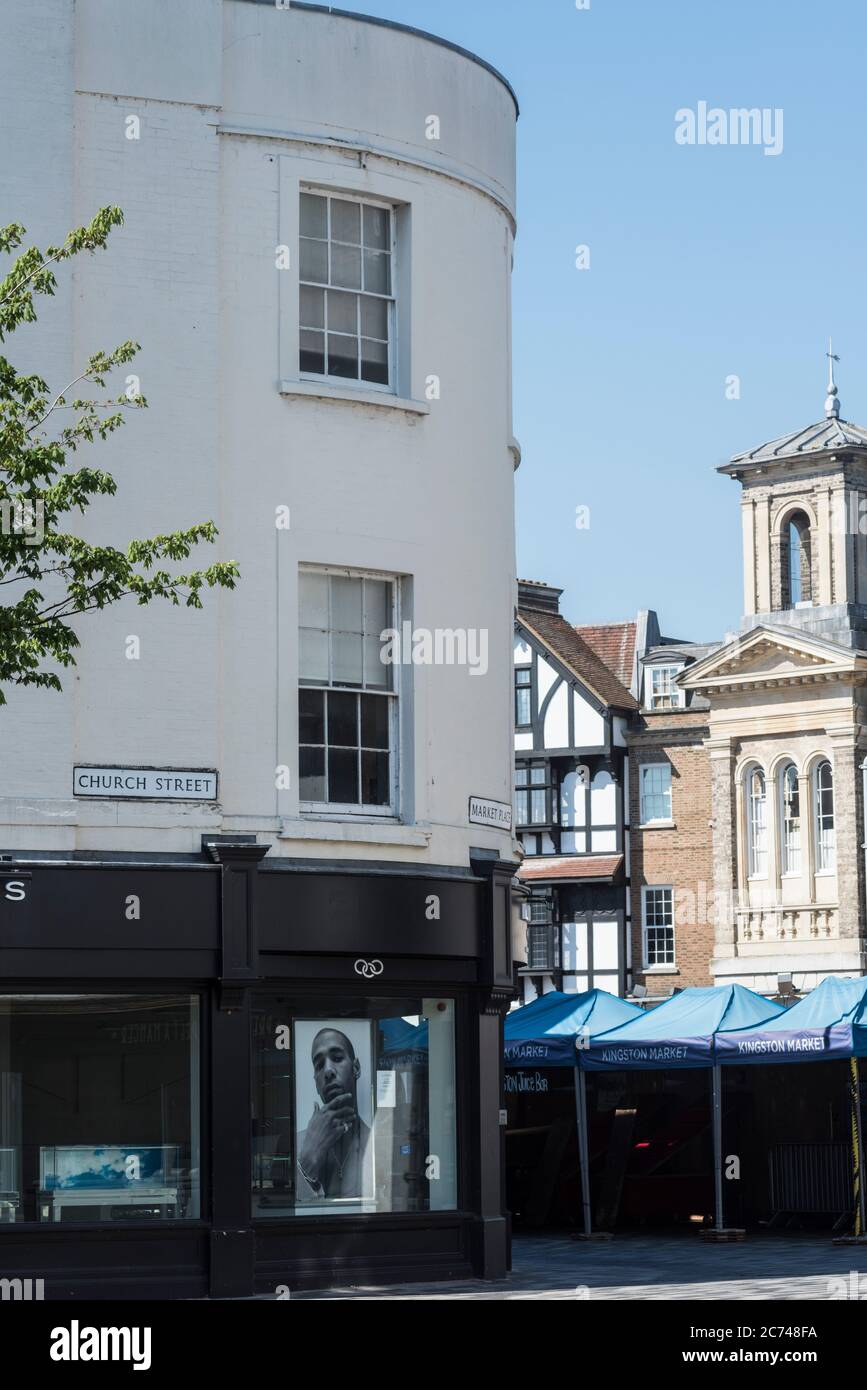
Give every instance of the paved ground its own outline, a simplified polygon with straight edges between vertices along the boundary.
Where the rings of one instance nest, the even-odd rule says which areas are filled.
[[[707,1245],[691,1233],[682,1235],[636,1236],[626,1234],[609,1242],[585,1244],[563,1236],[516,1236],[513,1246],[513,1270],[505,1282],[492,1284],[479,1281],[338,1289],[295,1294],[292,1300],[353,1299],[369,1300],[452,1299],[517,1300],[539,1299],[640,1300],[821,1300],[848,1298],[867,1300],[867,1246],[837,1247],[828,1238],[795,1234],[753,1236],[739,1244]]]

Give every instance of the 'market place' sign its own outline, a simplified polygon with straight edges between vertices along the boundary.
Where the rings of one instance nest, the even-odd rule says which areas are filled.
[[[125,767],[76,766],[74,770],[73,789],[75,796],[86,797],[215,801],[217,797],[217,771],[198,769]]]
[[[487,825],[500,829],[511,829],[512,821],[512,808],[510,804],[494,801],[476,796],[471,796],[469,800],[469,812],[468,819],[471,824],[478,824]]]

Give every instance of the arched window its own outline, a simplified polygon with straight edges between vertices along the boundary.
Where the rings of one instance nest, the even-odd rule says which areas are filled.
[[[802,603],[812,602],[812,555],[810,522],[806,514],[800,511],[792,514],[784,525],[780,538],[781,546],[781,606],[784,610]]]
[[[798,874],[801,869],[801,827],[799,782],[797,770],[794,764],[788,763],[780,772],[780,800],[782,867],[782,874]]]
[[[749,875],[755,877],[764,877],[767,873],[767,829],[766,806],[766,784],[764,774],[760,768],[752,767],[747,774],[747,795]]]
[[[833,783],[833,771],[829,761],[825,760],[818,764],[814,774],[816,838],[816,871],[830,871],[836,867],[835,825]]]

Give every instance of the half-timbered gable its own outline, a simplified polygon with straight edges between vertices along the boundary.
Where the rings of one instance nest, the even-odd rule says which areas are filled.
[[[515,639],[515,827],[525,855],[520,877],[531,890],[529,946],[525,999],[552,987],[579,990],[597,986],[622,993],[627,976],[627,823],[624,787],[627,783],[626,728],[637,701],[558,610],[561,590],[530,582],[520,584]]]

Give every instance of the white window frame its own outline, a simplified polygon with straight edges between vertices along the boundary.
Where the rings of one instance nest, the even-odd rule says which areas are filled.
[[[302,682],[299,663],[297,682],[299,696],[301,690],[334,691],[338,693],[373,694],[389,700],[389,804],[383,805],[299,800],[300,815],[318,819],[398,820],[400,805],[400,784],[401,710],[399,668],[391,666],[391,688],[332,685],[329,673],[329,683]],[[399,577],[385,572],[351,569],[335,566],[304,565],[299,566],[299,578],[304,573],[355,579],[384,581],[391,586],[391,607],[389,627],[401,631],[401,585]],[[301,632],[300,585],[296,632]],[[300,709],[299,722],[296,726],[296,737],[300,755]],[[329,597],[329,634],[332,629]],[[327,758],[326,754],[326,791],[327,787]],[[298,648],[300,663],[300,640]]]
[[[672,767],[669,761],[657,761],[639,765],[639,787],[640,805],[639,812],[641,825],[669,825],[673,824],[672,801]],[[651,796],[665,795],[663,793],[645,793],[645,774],[658,770],[668,770],[668,814],[661,816],[648,816],[646,811],[647,803]]]
[[[753,762],[746,770],[744,777],[744,803],[745,809],[748,869],[748,879],[767,879],[769,858],[768,827],[768,785],[767,776],[763,768]],[[760,774],[764,787],[764,794],[761,802],[763,813],[760,825],[758,816],[754,815],[754,801],[752,791],[752,782],[755,774]],[[757,840],[757,834],[760,829],[763,837],[761,843]]]
[[[661,971],[670,972],[677,969],[676,945],[676,929],[673,885],[667,884],[641,885],[643,971]],[[662,962],[658,961],[651,963],[648,946],[648,932],[650,930],[671,930],[671,959]],[[648,923],[648,896],[664,893],[670,894],[670,923]]]
[[[685,692],[675,684],[674,679],[684,668],[684,664],[659,663],[645,667],[645,689],[646,707],[652,711],[679,709],[685,708]],[[663,690],[657,691],[654,687],[654,679],[658,676],[668,676],[668,682]],[[670,703],[657,703],[667,699]]]
[[[780,768],[777,780],[779,807],[779,826],[781,857],[781,876],[786,877],[799,877],[802,870],[803,830],[803,814],[801,806],[800,786],[797,766],[789,760]],[[798,803],[797,829],[794,828],[793,819],[787,815],[786,804],[786,782],[790,772],[794,773],[795,787]]]
[[[371,391],[393,396],[398,394],[397,374],[398,352],[397,334],[399,321],[398,300],[398,238],[397,234],[398,208],[390,200],[311,185],[302,184],[299,188],[298,209],[298,339],[296,369],[299,382],[322,383],[348,391]],[[364,205],[381,208],[389,212],[391,294],[371,296],[388,301],[388,384],[383,384],[362,379],[307,372],[300,369],[301,340],[302,326],[301,322],[300,293],[302,287],[326,290],[330,289],[360,296],[371,292],[330,284],[331,204],[333,200],[355,203],[361,207],[362,229]],[[300,200],[303,195],[326,198],[327,207],[327,233],[326,244],[329,248],[329,283],[325,284],[304,280],[301,275],[301,259]],[[323,331],[326,368],[328,363],[327,348],[327,327]],[[359,330],[358,339],[360,351],[361,334]]]
[[[811,781],[815,840],[815,871],[817,875],[833,875],[837,870],[836,849],[836,790],[833,764],[829,758],[825,757],[818,760],[814,767]],[[830,840],[823,839],[822,819],[819,790],[819,772],[825,765],[831,772],[832,821]]]

